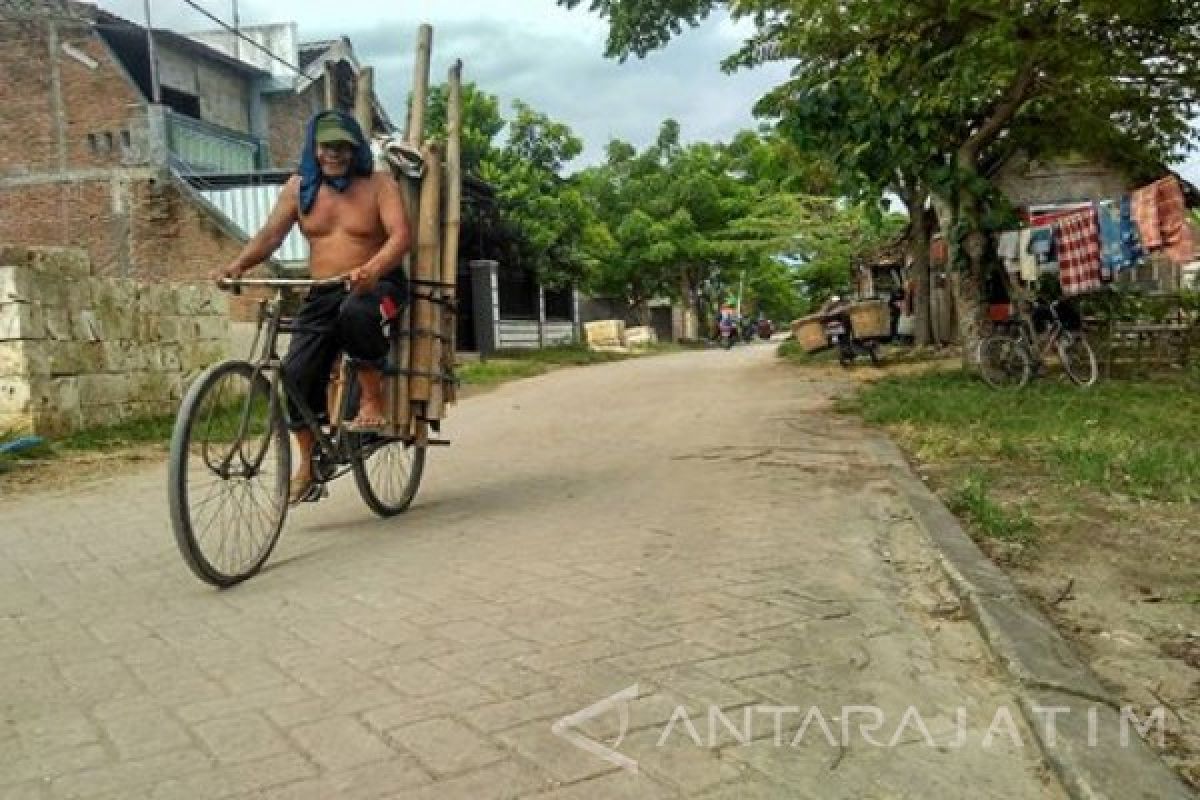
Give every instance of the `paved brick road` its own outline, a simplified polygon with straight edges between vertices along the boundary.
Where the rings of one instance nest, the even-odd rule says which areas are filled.
[[[0,499],[0,797],[203,798],[635,798],[1058,798],[1023,727],[985,739],[999,707],[1016,708],[969,623],[958,618],[923,538],[887,480],[893,467],[873,461],[863,433],[822,411],[829,387],[802,381],[760,345],[560,372],[470,399],[453,413],[454,447],[432,453],[427,480],[411,513],[387,522],[371,517],[350,484],[336,486],[332,498],[294,514],[267,571],[242,587],[221,594],[194,581],[176,554],[168,527],[161,465],[73,492]],[[636,685],[619,751],[638,771],[613,764],[551,732],[553,721]],[[586,739],[612,745],[621,726],[615,708],[577,726]],[[841,713],[854,705],[881,708],[883,727],[861,733],[865,712]],[[928,729],[933,748],[912,718],[896,738],[909,705]]]

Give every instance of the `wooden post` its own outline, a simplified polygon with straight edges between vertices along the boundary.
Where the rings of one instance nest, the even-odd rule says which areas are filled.
[[[324,64],[324,80],[325,110],[335,110],[337,106],[336,68],[333,62],[327,60]]]
[[[373,133],[373,119],[374,115],[373,102],[373,67],[363,67],[359,73],[356,85],[355,98],[355,117],[369,143]]]
[[[440,195],[441,185],[440,152],[438,146],[431,142],[422,151],[426,167],[421,187],[420,206],[414,276],[417,281],[437,281],[440,277],[439,255],[440,235]],[[415,287],[412,320],[412,368],[415,373],[410,380],[410,398],[415,403],[427,404],[430,399],[431,379],[429,375],[435,367],[433,359],[433,340],[430,334],[436,321],[433,304],[421,296],[430,294],[430,285],[418,283]]]
[[[443,284],[442,295],[451,305],[457,298],[456,285],[461,224],[462,184],[461,143],[462,115],[462,61],[456,61],[450,69],[448,77],[445,212],[443,235],[441,279]],[[457,311],[443,306],[443,372],[448,375],[453,373],[456,356]],[[445,402],[452,403],[456,401],[456,388],[452,382],[446,381],[444,397]]]
[[[427,101],[433,31],[431,26],[426,24],[419,27],[413,86],[405,139],[411,146],[418,147],[422,144]]]

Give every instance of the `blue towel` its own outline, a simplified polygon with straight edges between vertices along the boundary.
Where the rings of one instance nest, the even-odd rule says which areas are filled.
[[[1122,245],[1128,261],[1127,267],[1132,267],[1142,262],[1146,256],[1138,229],[1132,218],[1131,196],[1126,195],[1121,198],[1120,211],[1120,230]]]
[[[1102,200],[1094,203],[1097,219],[1101,251],[1102,279],[1111,281],[1116,272],[1128,266],[1128,261],[1121,234],[1121,205],[1111,200]]]
[[[334,110],[319,112],[310,119],[307,128],[305,146],[300,160],[299,173],[301,180],[299,193],[301,213],[307,214],[315,203],[318,191],[322,185],[327,185],[339,192],[343,192],[355,176],[369,176],[374,171],[374,162],[370,147],[356,120],[346,113]],[[338,117],[340,124],[355,136],[356,142],[354,157],[346,176],[335,178],[328,178],[323,175],[316,157],[315,131],[318,120],[327,115],[332,115]]]

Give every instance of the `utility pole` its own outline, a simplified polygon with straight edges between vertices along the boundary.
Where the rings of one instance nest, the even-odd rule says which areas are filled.
[[[741,315],[742,303],[742,299],[744,286],[745,270],[743,270],[740,275],[736,309],[736,312],[739,318]]]
[[[232,0],[232,16],[233,22],[232,26],[234,35],[233,39],[234,51],[234,58],[240,61],[240,35],[239,12],[238,0]]]
[[[144,10],[146,22],[146,32],[151,88],[151,102],[156,105],[161,103],[161,92],[159,80],[158,65],[155,42],[150,11],[150,0],[144,0]]]

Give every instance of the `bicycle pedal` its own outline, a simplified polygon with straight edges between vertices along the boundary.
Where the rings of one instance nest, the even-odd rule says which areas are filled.
[[[329,496],[329,491],[326,485],[322,483],[315,483],[310,486],[308,490],[302,498],[300,502],[314,503],[324,498]]]

